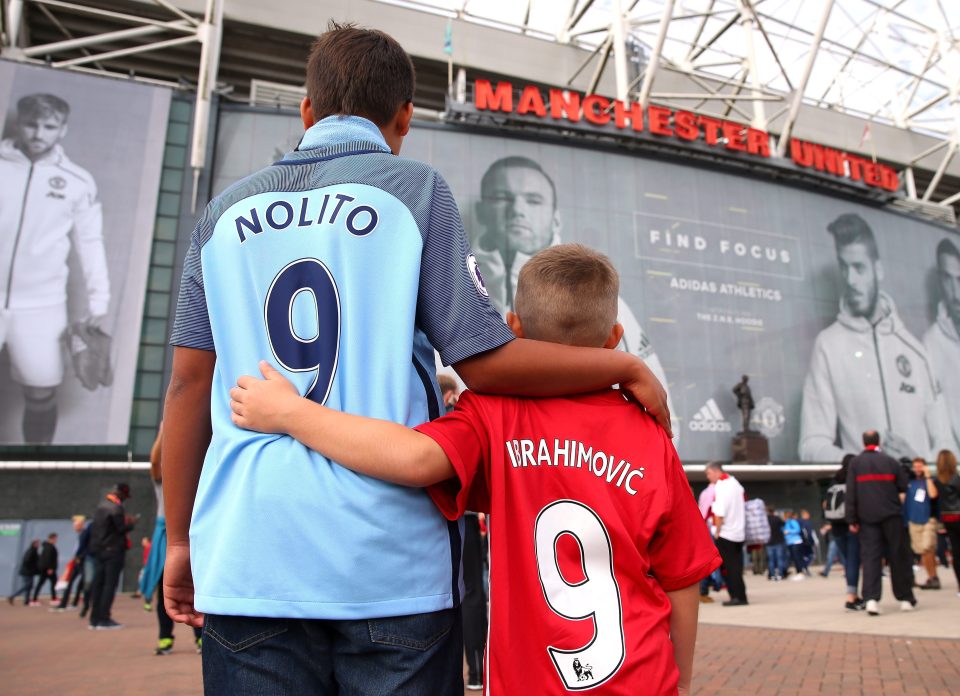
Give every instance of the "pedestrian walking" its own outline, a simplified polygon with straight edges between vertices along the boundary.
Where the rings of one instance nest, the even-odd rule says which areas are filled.
[[[770,540],[767,546],[768,570],[768,578],[779,583],[786,575],[787,569],[786,546],[784,532],[784,519],[777,514],[772,506],[767,506],[767,517],[770,528]]]
[[[727,587],[730,598],[723,602],[723,606],[738,606],[747,605],[748,601],[743,576],[743,551],[745,536],[745,510],[744,489],[736,478],[724,472],[722,465],[717,462],[711,462],[706,465],[705,473],[709,481],[715,485],[715,498],[712,505],[716,543],[722,557]]]
[[[941,586],[937,573],[937,563],[936,556],[938,519],[934,511],[935,502],[939,495],[938,489],[928,470],[927,463],[923,458],[918,457],[911,461],[911,477],[904,503],[904,515],[907,521],[912,552],[919,556],[927,577],[925,583],[916,585],[925,590],[939,590]]]
[[[59,604],[53,611],[67,611],[70,595],[75,582],[77,588],[71,607],[77,608],[81,594],[85,595],[91,577],[85,573],[86,559],[89,550],[90,524],[83,515],[75,515],[72,519],[74,531],[78,533],[76,550],[74,551],[71,569],[63,595]]]
[[[21,585],[19,589],[8,597],[8,603],[12,605],[19,595],[24,594],[24,605],[29,607],[34,580],[39,573],[39,557],[40,539],[34,539],[23,555],[19,569],[19,573],[21,580]]]
[[[91,552],[94,556],[95,565],[91,589],[91,599],[90,628],[99,630],[123,628],[123,626],[111,618],[111,610],[119,579],[123,566],[128,543],[127,534],[134,526],[134,521],[127,518],[123,504],[130,496],[129,484],[119,482],[98,506],[92,523],[90,545]]]
[[[937,460],[937,474],[935,482],[938,492],[940,518],[945,528],[949,539],[952,563],[958,586],[957,596],[960,597],[960,477],[957,472],[957,457],[951,450],[943,450],[938,453]]]
[[[51,597],[51,606],[57,599],[56,590],[58,562],[58,551],[56,545],[58,534],[50,533],[42,545],[39,554],[38,565],[39,579],[34,590],[33,602],[38,604],[38,596],[45,583],[49,582]]]

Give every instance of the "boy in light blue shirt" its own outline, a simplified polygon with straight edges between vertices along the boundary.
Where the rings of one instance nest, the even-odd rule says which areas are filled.
[[[385,33],[335,25],[315,42],[307,66],[308,96],[300,107],[306,131],[297,151],[226,190],[208,205],[196,228],[185,263],[174,333],[174,369],[165,407],[164,439],[168,548],[163,587],[168,611],[176,620],[206,627],[204,677],[206,693],[369,693],[460,694],[462,651],[459,626],[461,527],[444,519],[422,491],[399,487],[346,471],[292,439],[243,431],[231,424],[228,392],[239,375],[253,372],[262,356],[271,355],[304,396],[336,409],[415,426],[442,413],[433,368],[433,349],[476,391],[543,395],[583,392],[621,383],[666,424],[665,393],[640,360],[626,354],[515,339],[489,302],[447,184],[430,166],[396,157],[412,118],[413,65],[401,47]]]

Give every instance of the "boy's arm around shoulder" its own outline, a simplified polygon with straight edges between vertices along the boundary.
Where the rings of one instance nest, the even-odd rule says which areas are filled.
[[[447,479],[455,475],[450,461],[440,446],[428,436],[393,422],[344,413],[323,406],[300,396],[293,384],[265,361],[261,361],[262,380],[247,376],[241,377],[231,394],[232,421],[240,427],[263,432],[288,434],[325,457],[358,473],[405,486],[424,487]]]
[[[479,393],[506,394],[525,396],[558,396],[596,391],[619,384],[625,393],[644,406],[671,437],[670,416],[666,391],[652,372],[641,359],[621,351],[598,348],[578,347],[521,338],[517,338],[499,347],[457,362],[454,368],[470,389]]]

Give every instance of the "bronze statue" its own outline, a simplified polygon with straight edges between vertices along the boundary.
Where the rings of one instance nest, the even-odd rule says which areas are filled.
[[[749,379],[748,375],[743,375],[741,380],[732,390],[737,398],[737,405],[741,412],[742,424],[742,432],[746,433],[750,431],[750,427],[751,413],[755,406],[751,390],[748,384]]]

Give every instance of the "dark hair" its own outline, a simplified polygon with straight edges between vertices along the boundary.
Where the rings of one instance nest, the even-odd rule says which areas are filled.
[[[960,250],[952,240],[948,238],[943,238],[937,246],[936,253],[937,263],[938,267],[942,267],[941,257],[945,256],[953,256],[959,260],[960,260]]]
[[[854,244],[862,244],[867,247],[868,253],[873,260],[877,260],[879,256],[878,250],[872,230],[863,218],[854,213],[848,213],[839,216],[827,226],[827,230],[834,238],[837,249]]]
[[[880,446],[880,437],[878,432],[874,430],[868,430],[863,433],[862,439],[865,446]]]
[[[17,106],[18,118],[29,118],[44,117],[53,114],[61,116],[64,124],[67,120],[70,112],[69,104],[61,98],[51,94],[40,93],[25,96],[18,101]]]
[[[131,497],[130,488],[128,484],[124,482],[120,482],[115,485],[114,491],[118,494],[127,498]]]
[[[850,463],[855,457],[855,455],[848,453],[842,459],[840,467],[834,476],[834,480],[838,483],[846,484],[846,481]]]
[[[557,205],[556,187],[554,181],[546,172],[539,163],[532,159],[522,156],[508,156],[495,161],[486,170],[481,179],[481,197],[485,197],[487,191],[492,185],[493,178],[497,171],[508,168],[524,168],[534,170],[544,177],[551,189],[553,196],[553,208],[556,209]]]
[[[320,35],[312,44],[306,67],[306,86],[314,117],[317,121],[332,115],[355,115],[367,118],[379,126],[385,126],[401,107],[413,100],[415,85],[415,69],[409,56],[397,41],[382,31],[358,28],[350,24],[341,24],[331,21],[326,32]]]

